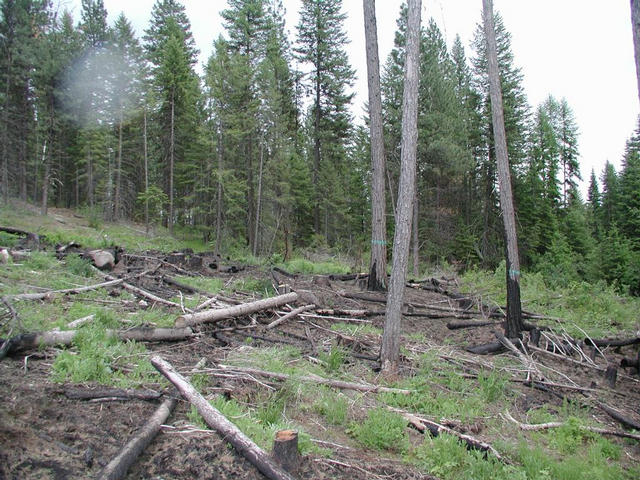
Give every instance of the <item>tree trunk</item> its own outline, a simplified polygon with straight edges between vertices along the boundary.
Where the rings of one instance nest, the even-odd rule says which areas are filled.
[[[89,145],[88,156],[88,162],[87,169],[88,167],[87,178],[87,191],[88,199],[90,207],[94,207],[94,201],[93,178],[93,163],[92,156],[91,145]]]
[[[222,214],[223,193],[222,186],[223,164],[224,149],[223,136],[223,125],[220,121],[218,129],[218,147],[217,151],[218,159],[217,194],[216,209],[216,230],[215,253],[216,255],[220,255],[221,245]]]
[[[321,100],[320,83],[320,60],[318,56],[317,60],[316,81],[315,89],[316,89],[314,124],[314,159],[312,175],[314,202],[313,214],[314,218],[314,234],[320,234],[320,204],[319,177],[321,148],[320,141],[320,123],[321,117],[320,104]]]
[[[175,91],[172,89],[171,100],[171,127],[170,136],[170,162],[169,169],[170,167],[169,178],[169,210],[168,227],[170,232],[173,233],[174,213],[174,177],[175,133]]]
[[[261,210],[262,194],[263,169],[264,165],[264,137],[261,141],[260,150],[260,156],[259,171],[258,184],[257,201],[256,210],[255,227],[254,240],[253,251],[253,255],[257,257],[259,248],[259,230]]]
[[[143,144],[144,166],[145,197],[144,215],[145,217],[145,234],[148,235],[149,231],[149,201],[148,197],[149,183],[148,154],[147,131],[147,108],[145,104],[143,115]]]
[[[640,0],[631,0],[631,18],[633,37],[634,49],[636,68],[638,88],[638,94],[640,100]]]
[[[50,162],[48,161],[47,148],[47,141],[46,138],[43,144],[42,156],[42,160],[44,168],[44,173],[42,189],[41,210],[41,215],[46,216],[48,212],[48,189],[50,181]]]
[[[114,209],[113,213],[115,221],[120,218],[121,208],[121,177],[122,159],[123,137],[123,107],[121,103],[120,108],[119,126],[118,139],[118,156],[116,164],[116,183],[115,188]]]
[[[499,179],[500,199],[504,226],[506,253],[507,317],[505,324],[505,337],[510,338],[519,337],[521,332],[524,328],[522,317],[519,280],[520,276],[520,268],[515,218],[504,121],[504,114],[498,64],[493,11],[493,0],[483,0],[484,27],[487,45],[488,69],[489,77],[496,159]]]
[[[419,209],[417,187],[417,178],[414,196],[413,213],[413,222],[412,229],[413,237],[412,241],[413,251],[412,255],[413,259],[413,276],[417,279],[419,276]]]
[[[385,161],[382,119],[382,112],[379,59],[375,10],[375,0],[363,0],[367,63],[369,103],[372,175],[371,195],[372,207],[372,228],[370,274],[368,280],[368,290],[385,290],[387,285],[386,270],[387,261],[386,232]]]
[[[419,59],[421,8],[421,0],[408,0],[408,20],[403,101],[401,167],[401,171],[397,209],[397,218],[393,249],[393,262],[381,349],[381,361],[382,371],[389,376],[395,374],[398,368],[401,319],[401,310],[403,304],[411,229],[416,169],[418,92],[419,76]]]

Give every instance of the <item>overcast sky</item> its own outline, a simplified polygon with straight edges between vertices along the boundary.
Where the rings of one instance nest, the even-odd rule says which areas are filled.
[[[524,87],[533,109],[550,94],[558,98],[565,97],[575,113],[580,132],[581,169],[583,178],[587,183],[593,167],[598,177],[607,159],[619,167],[626,140],[636,127],[639,108],[633,52],[629,0],[544,0],[530,1],[494,0],[494,8],[502,14],[506,28],[512,35],[512,44],[516,65],[523,69]],[[425,25],[430,17],[436,19],[450,46],[457,33],[461,36],[469,57],[472,53],[470,43],[482,9],[482,0],[423,0],[422,21]],[[351,41],[348,51],[352,65],[357,70],[356,101],[353,111],[356,118],[362,118],[362,106],[367,96],[362,0],[343,0],[343,8],[348,17],[345,26]],[[219,12],[227,6],[226,0],[183,0],[203,63],[210,54],[213,40],[224,31]],[[383,64],[392,46],[401,0],[379,0],[376,4],[380,55]],[[104,0],[111,25],[119,12],[124,12],[141,36],[148,23],[154,0]],[[287,13],[287,28],[293,42],[300,0],[283,0]],[[78,20],[80,12],[80,0],[57,0],[72,11]]]

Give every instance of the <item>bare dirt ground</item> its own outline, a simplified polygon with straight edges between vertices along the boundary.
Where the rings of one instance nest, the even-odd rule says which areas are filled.
[[[68,386],[51,382],[51,365],[58,351],[53,347],[11,355],[0,362],[0,479],[46,479],[93,478],[156,409],[159,401],[132,400],[99,402],[68,399],[63,393]],[[352,354],[347,361],[360,367],[375,380],[380,337],[376,334],[365,334],[355,338],[331,332],[331,325],[337,321],[326,314],[311,318],[299,318],[268,331],[263,326],[278,317],[274,311],[253,315],[258,324],[252,328],[237,329],[251,324],[251,318],[232,319],[199,328],[200,335],[182,342],[147,344],[149,351],[159,353],[181,371],[186,371],[203,357],[213,365],[250,341],[253,348],[294,345],[305,355],[313,356],[336,340]],[[128,473],[126,479],[259,479],[264,477],[215,433],[197,429],[187,421],[188,404],[181,400],[165,426]],[[463,305],[441,290],[455,290],[455,281],[444,281],[435,289],[433,283],[422,283],[428,289],[408,288],[406,300],[409,306],[403,321],[404,344],[410,354],[437,348],[443,358],[464,367],[470,376],[475,374],[493,359],[464,353],[463,347],[496,341],[492,330],[500,330],[498,325],[450,331],[446,325],[448,321],[470,316],[459,311]],[[581,386],[587,390],[555,387],[530,388],[516,381],[511,387],[517,392],[517,410],[510,413],[521,419],[529,409],[545,404],[559,408],[565,398],[594,405],[601,402],[616,408],[636,422],[640,422],[640,377],[633,371],[620,372],[615,389],[607,388],[602,373],[574,356],[575,363],[548,355],[533,355],[558,373],[555,378],[566,378],[560,383]],[[335,444],[331,457],[308,455],[304,459],[298,478],[319,479],[341,478],[354,480],[375,478],[406,479],[429,478],[392,455],[362,448],[343,432],[324,424],[322,418],[311,413],[294,419],[321,445]],[[325,276],[287,276],[254,268],[231,273],[221,266],[215,272],[206,264],[206,275],[219,276],[227,285],[235,279],[263,277],[276,284],[287,284],[305,297],[300,304],[314,303],[320,308],[342,310],[365,309],[379,314],[357,317],[382,329],[384,304],[363,299],[362,279],[341,280]],[[215,378],[208,388],[212,391],[226,390],[232,397],[249,403],[260,386],[253,382],[234,379]],[[633,347],[605,350],[606,359],[595,359],[599,369],[633,355]],[[158,281],[147,279],[139,284],[158,295],[173,296],[175,291]],[[623,464],[633,464],[640,456],[638,442],[620,442],[624,445]],[[466,425],[457,422],[455,428],[491,443],[482,425]],[[613,430],[622,430],[621,426],[597,407],[592,414],[604,426]],[[176,271],[167,262],[176,261],[165,256],[154,278]],[[410,359],[405,357],[402,375],[410,375],[414,369]],[[239,292],[233,297],[240,302],[248,300],[249,296]],[[128,270],[143,267],[130,258]],[[188,270],[188,263],[180,263],[180,268]],[[144,385],[150,389],[160,385]],[[196,270],[203,272],[202,264]]]

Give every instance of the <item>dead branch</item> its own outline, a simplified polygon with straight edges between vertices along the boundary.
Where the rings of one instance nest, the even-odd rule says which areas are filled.
[[[624,339],[591,339],[589,338],[585,339],[585,344],[590,346],[605,347],[618,347],[631,345],[640,344],[640,336],[632,338]]]
[[[176,404],[176,398],[167,398],[159,407],[138,433],[130,439],[127,443],[120,451],[107,465],[100,473],[97,478],[99,480],[116,480],[124,478],[128,470],[145,448],[153,439],[159,431],[161,426],[170,415]]]
[[[505,462],[505,460],[493,446],[487,443],[465,434],[460,433],[448,427],[427,419],[402,410],[391,407],[386,407],[390,410],[400,414],[413,426],[423,434],[428,430],[432,436],[436,437],[440,434],[445,433],[456,437],[467,445],[469,448],[485,452],[489,452],[495,456],[500,461]]]
[[[66,328],[73,329],[77,328],[95,319],[95,314],[92,314],[85,317],[80,318],[68,323]]]
[[[501,324],[500,322],[488,321],[482,321],[472,320],[466,321],[462,320],[460,321],[452,321],[447,323],[447,328],[451,330],[470,328],[482,327],[487,326],[500,326]]]
[[[151,362],[158,371],[174,384],[184,398],[194,405],[207,424],[217,432],[261,472],[270,479],[277,480],[294,480],[292,476],[275,463],[270,457],[223,415],[216,409],[181,375],[167,362],[159,356],[155,355],[151,357]]]
[[[538,431],[562,427],[567,425],[565,422],[551,422],[539,424],[528,424],[522,423],[513,418],[507,410],[503,416],[510,421],[516,424],[521,430],[532,431]],[[629,438],[640,442],[640,435],[606,429],[598,427],[584,426],[582,425],[578,428],[591,432],[603,435],[614,436],[624,438]]]
[[[612,418],[620,423],[627,428],[630,428],[635,430],[640,431],[640,424],[632,419],[627,417],[623,415],[617,410],[610,406],[600,402],[598,402],[598,406]]]
[[[268,330],[272,329],[290,319],[299,315],[299,314],[312,309],[316,307],[313,303],[309,305],[301,306],[284,315],[276,320],[272,322],[265,327]]]
[[[9,295],[8,298],[15,300],[35,300],[50,299],[58,295],[77,294],[102,288],[118,285],[124,282],[124,279],[114,279],[109,281],[84,287],[79,287],[68,289],[48,291],[44,292]]]
[[[204,323],[218,321],[224,319],[237,317],[277,307],[288,303],[292,303],[296,301],[298,297],[297,293],[293,292],[291,293],[269,298],[221,309],[215,309],[182,315],[177,318],[175,322],[176,327],[181,327],[192,326]]]
[[[218,365],[219,369],[244,373],[266,377],[274,378],[285,381],[291,378],[304,382],[321,384],[340,389],[345,389],[365,392],[376,393],[388,392],[389,393],[397,393],[405,395],[411,394],[412,390],[401,389],[374,385],[354,383],[338,380],[324,378],[316,375],[299,376],[261,370],[248,367],[242,367],[226,365]]]

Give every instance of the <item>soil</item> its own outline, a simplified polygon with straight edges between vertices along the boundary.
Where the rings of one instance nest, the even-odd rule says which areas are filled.
[[[93,478],[156,409],[161,400],[91,401],[68,399],[63,393],[68,386],[51,382],[50,368],[58,350],[49,348],[41,351],[12,355],[0,361],[0,479],[44,479]],[[214,432],[196,430],[187,420],[188,404],[180,401],[167,423],[127,474],[126,479],[263,479],[261,474]],[[158,352],[178,369],[188,370],[202,357],[212,360],[223,358],[232,350],[246,344],[247,337],[253,337],[252,346],[296,345],[304,354],[313,355],[336,339],[333,334],[320,328],[330,329],[333,319],[316,319],[290,322],[267,332],[262,325],[276,318],[274,312],[256,315],[259,325],[256,329],[228,330],[251,323],[247,317],[201,327],[201,335],[187,341],[168,344],[147,344],[150,352]],[[464,354],[463,347],[496,341],[493,332],[498,325],[449,331],[445,323],[462,315],[458,310],[466,303],[452,298],[448,293],[455,290],[455,281],[439,279],[435,282],[421,283],[428,289],[408,288],[406,295],[409,310],[403,320],[404,343],[409,351],[438,347],[453,362],[468,365],[470,373],[477,373],[479,364],[492,362],[492,358]],[[374,478],[412,479],[431,478],[406,465],[392,455],[364,449],[343,433],[324,425],[320,417],[307,415],[295,419],[312,438],[343,446],[334,448],[331,458],[309,455],[304,458],[298,478],[367,480]],[[596,370],[544,355],[537,357],[579,385],[598,389],[593,393],[556,388],[543,391],[514,383],[513,388],[518,391],[517,410],[510,412],[519,419],[530,409],[546,404],[559,409],[565,396],[575,401],[594,404],[595,399],[619,409],[640,424],[640,378],[635,371],[620,372],[615,389],[605,388],[603,375]],[[267,278],[277,284],[288,284],[304,297],[300,304],[315,303],[318,307],[336,309],[361,309],[384,312],[384,303],[347,297],[365,293],[362,278],[345,281],[324,276],[287,276],[250,267],[231,269],[226,264],[213,271],[208,264],[206,274],[221,277],[227,285],[239,278]],[[352,352],[349,362],[373,373],[378,365],[379,335],[365,333],[354,340],[342,338],[343,346]],[[218,379],[208,389],[225,389],[240,400],[252,399],[261,387],[255,383]],[[606,351],[606,361],[600,358],[598,365],[618,364],[624,356],[635,356],[635,346]],[[176,289],[147,277],[139,284],[158,295],[174,296]],[[621,442],[626,451],[620,462],[631,464],[640,457],[639,443]],[[482,425],[464,425],[454,422],[455,428],[489,442],[495,439],[484,437]],[[622,430],[621,426],[599,409],[592,411],[599,422],[611,429]],[[379,328],[383,327],[384,314],[359,317]],[[128,271],[142,269],[149,260],[129,258]],[[171,265],[162,265],[155,277],[172,273]],[[404,359],[402,375],[412,373],[411,361]],[[234,298],[240,302],[249,300],[250,295],[237,292]],[[427,310],[426,306],[437,307],[429,312],[431,318],[419,315]],[[144,256],[153,259],[158,253],[145,252]],[[178,268],[189,269],[188,263],[180,263]],[[155,389],[159,385],[144,385]]]

